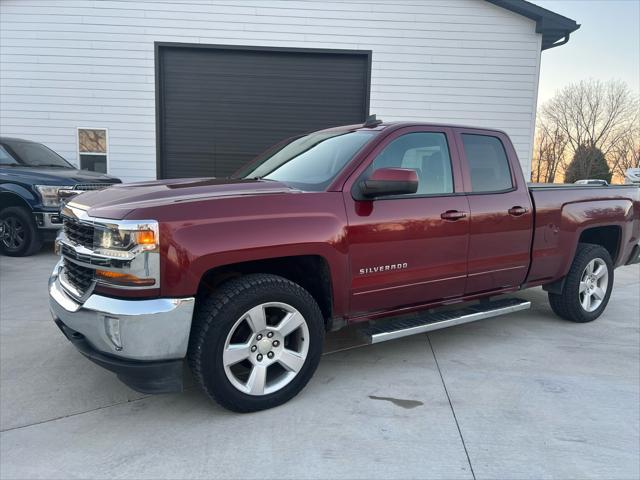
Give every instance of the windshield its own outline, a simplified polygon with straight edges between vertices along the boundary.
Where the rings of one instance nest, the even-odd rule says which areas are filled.
[[[69,163],[60,156],[45,146],[37,143],[17,141],[13,140],[9,141],[5,140],[0,147],[0,165],[8,165],[28,167],[44,167],[73,168]]]
[[[373,136],[374,132],[356,131],[340,132],[320,132],[298,137],[274,152],[270,152],[263,158],[238,174],[236,178],[259,178],[279,181],[295,188],[310,191],[323,191],[341,170],[354,156]]]

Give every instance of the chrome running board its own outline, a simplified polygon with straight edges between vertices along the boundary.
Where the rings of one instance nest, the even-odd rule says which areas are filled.
[[[378,343],[403,337],[427,332],[484,319],[503,315],[530,308],[531,302],[516,298],[506,298],[493,301],[485,302],[455,310],[414,315],[410,317],[405,316],[397,318],[377,321],[375,325],[367,327],[361,331],[370,344]]]

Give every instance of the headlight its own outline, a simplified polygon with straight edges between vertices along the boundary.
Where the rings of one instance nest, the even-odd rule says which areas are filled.
[[[100,254],[121,257],[128,257],[144,251],[154,251],[158,246],[157,225],[150,225],[146,228],[128,229],[123,226],[115,226],[111,228],[103,228],[97,227],[94,231],[94,248],[96,252]]]
[[[50,207],[59,207],[60,203],[59,190],[64,189],[69,189],[73,187],[67,186],[61,186],[39,185],[35,185],[36,190],[37,190],[41,197],[43,206]]]

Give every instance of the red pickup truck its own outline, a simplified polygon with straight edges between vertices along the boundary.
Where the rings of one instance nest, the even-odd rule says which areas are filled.
[[[372,343],[529,308],[529,301],[499,295],[541,285],[547,290],[551,307],[561,318],[584,323],[600,317],[611,295],[615,267],[640,261],[640,190],[634,186],[527,186],[510,139],[501,131],[419,123],[383,123],[371,119],[364,124],[329,129],[297,137],[275,146],[231,178],[176,179],[122,185],[77,196],[63,209],[64,227],[55,245],[62,257],[49,281],[50,304],[54,319],[65,335],[86,357],[116,373],[122,381],[142,392],[180,391],[185,360],[204,392],[227,408],[242,412],[271,408],[292,398],[307,384],[319,363],[325,332],[361,321],[362,333]]]

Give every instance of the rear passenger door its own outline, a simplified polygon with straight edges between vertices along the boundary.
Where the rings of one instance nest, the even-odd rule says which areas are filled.
[[[508,137],[500,132],[488,132],[484,130],[456,129],[456,138],[461,159],[464,183],[470,210],[470,230],[468,258],[468,276],[464,294],[467,294],[516,286],[524,282],[529,266],[533,221],[531,199],[519,166],[517,156]]]

